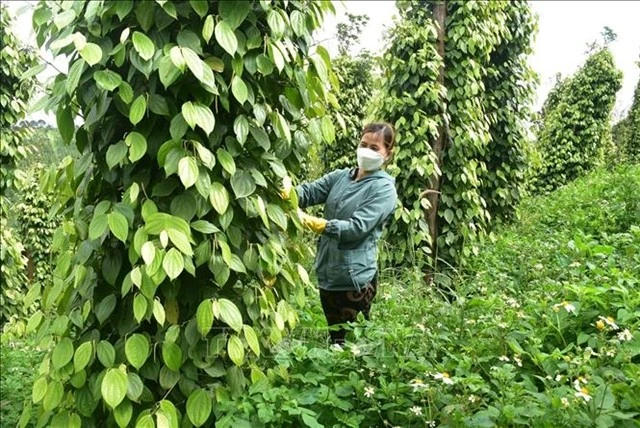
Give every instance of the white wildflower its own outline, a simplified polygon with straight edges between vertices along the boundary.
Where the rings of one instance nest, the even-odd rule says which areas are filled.
[[[630,341],[634,338],[628,328],[617,334],[618,340],[623,341]]]
[[[387,301],[391,299],[391,297],[392,297],[390,293],[384,293],[382,297],[383,297],[383,299]]]
[[[361,354],[361,351],[358,346],[354,345],[351,347],[351,351],[354,356],[357,356]]]
[[[569,401],[566,397],[562,397],[561,400],[561,404],[562,402],[563,407],[568,408],[570,404],[569,405]]]
[[[534,269],[537,270],[541,270],[543,269],[543,265],[541,263],[537,263],[539,264],[534,265]]]
[[[369,398],[373,397],[374,393],[375,393],[375,389],[373,387],[369,386],[367,388],[366,386],[364,393],[365,397]]]
[[[417,325],[416,323],[416,328],[417,328],[423,332],[427,331],[426,330],[425,326],[423,324],[419,323]]]
[[[472,403],[476,403],[478,401],[478,397],[474,395],[470,395],[468,398],[468,401]]]
[[[421,389],[425,389],[428,388],[428,384],[427,386],[421,379],[416,379],[418,378],[411,380],[410,384],[415,392]]]
[[[612,358],[615,357],[616,353],[616,350],[612,348],[612,349],[607,350],[606,354],[607,356]]]
[[[436,427],[436,422],[434,421],[426,421],[425,424],[430,427],[432,427],[430,428]]]
[[[556,375],[555,380],[556,382],[560,382],[565,378],[562,375],[558,374],[559,375]]]
[[[410,410],[413,414],[417,416],[421,416],[422,415],[422,411],[421,407],[415,406],[413,406]]]
[[[501,355],[503,356],[499,357],[499,360],[504,362],[508,362],[510,361],[508,357],[505,355]]]
[[[518,367],[522,367],[522,362],[518,355],[514,355],[513,359],[516,364]]]
[[[450,376],[447,372],[441,372],[443,373],[438,373],[433,376],[434,378],[438,380],[442,380],[443,383],[448,385],[452,385],[454,383]]]
[[[615,319],[611,317],[607,317],[599,316],[599,320],[603,321],[605,323],[614,330],[618,330],[619,328],[617,324],[615,323]]]
[[[331,345],[330,349],[334,351],[339,352],[343,351],[342,345],[335,343]]]
[[[578,398],[582,398],[585,402],[589,402],[592,398],[590,394],[589,395],[589,390],[585,387],[576,387],[576,391],[575,396]]]

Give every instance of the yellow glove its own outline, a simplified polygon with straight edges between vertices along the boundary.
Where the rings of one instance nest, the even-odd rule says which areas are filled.
[[[298,215],[300,219],[303,226],[316,233],[319,234],[323,233],[326,227],[327,220],[322,218],[312,216],[305,213],[299,209],[298,211]]]
[[[283,187],[280,191],[280,195],[282,199],[287,200],[289,201],[292,188],[292,183],[291,179],[288,175],[283,178]]]

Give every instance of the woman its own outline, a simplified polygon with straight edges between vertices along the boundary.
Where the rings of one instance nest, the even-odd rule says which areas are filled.
[[[395,136],[393,127],[386,123],[370,123],[363,128],[360,144],[357,150],[357,168],[336,170],[313,182],[300,185],[296,189],[300,209],[325,203],[324,218],[318,218],[299,212],[302,224],[320,235],[315,263],[322,306],[329,326],[356,320],[357,312],[362,312],[367,320],[377,287],[377,242],[381,235],[383,226],[394,212],[397,197],[394,178],[380,169],[391,157],[394,148]],[[346,333],[344,329],[329,331],[333,343],[343,343]]]

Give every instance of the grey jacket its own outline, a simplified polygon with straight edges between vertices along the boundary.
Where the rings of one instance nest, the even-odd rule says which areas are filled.
[[[354,180],[358,169],[345,169],[334,171],[313,182],[302,184],[296,188],[300,208],[325,203],[324,217],[328,220],[325,230],[319,239],[315,263],[319,289],[343,291],[359,290],[373,279],[377,271],[377,242],[381,235],[383,226],[395,210],[397,197],[394,178],[382,170],[370,174],[358,181]]]

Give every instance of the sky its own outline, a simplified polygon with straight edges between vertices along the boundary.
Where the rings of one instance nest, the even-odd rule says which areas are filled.
[[[640,58],[640,1],[547,1],[535,0],[531,2],[533,11],[539,15],[538,32],[534,44],[534,52],[530,58],[530,64],[538,74],[540,82],[536,95],[535,105],[536,109],[541,106],[553,84],[555,74],[569,75],[574,73],[584,61],[587,44],[599,38],[604,26],[609,26],[617,35],[617,40],[610,46],[618,68],[623,72],[623,85],[617,96],[614,118],[620,118],[630,107],[634,89],[640,77],[640,68],[635,64]],[[316,35],[316,39],[322,42],[332,54],[336,53],[335,27],[337,23],[345,20],[347,12],[355,14],[367,14],[370,20],[362,35],[360,46],[376,53],[382,53],[384,48],[383,36],[386,28],[392,26],[396,10],[394,1],[366,1],[346,0],[334,2],[337,14],[326,19],[323,29]],[[13,29],[21,39],[35,45],[35,37],[31,28],[31,11],[30,6],[35,2],[14,0],[10,2],[3,1],[12,11],[21,13]],[[56,61],[47,53],[41,54],[63,71],[67,70],[63,57]],[[51,67],[43,73],[43,78],[54,75],[55,71]],[[41,114],[32,116],[36,119],[45,117]]]

